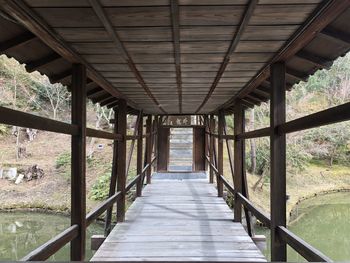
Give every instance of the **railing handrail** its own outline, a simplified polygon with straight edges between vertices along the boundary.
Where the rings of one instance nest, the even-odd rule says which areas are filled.
[[[104,201],[87,214],[86,219],[86,225],[87,227],[104,212],[112,206],[117,201],[121,194],[121,192],[119,191]]]
[[[32,251],[20,260],[21,261],[43,261],[47,259],[59,250],[65,245],[72,240],[78,236],[78,225],[73,225],[68,228],[39,247]]]
[[[72,240],[77,237],[78,233],[78,225],[73,225],[68,228],[60,233],[31,252],[21,259],[21,261],[43,261],[47,259],[54,254],[65,245]],[[122,192],[119,191],[101,203],[97,206],[90,212],[86,216],[86,227],[87,227],[102,214],[107,210],[114,205],[121,196]],[[143,169],[141,173],[136,176],[125,188],[125,193],[127,193],[138,181],[142,179],[144,174],[150,166],[156,159],[156,155]]]
[[[277,226],[278,230],[282,237],[293,249],[307,260],[315,262],[334,262],[321,252],[312,246],[283,226]],[[264,212],[258,208],[247,198],[241,193],[236,191],[226,178],[218,172],[217,168],[211,163],[209,157],[205,156],[210,166],[226,187],[233,195],[241,201],[242,205],[246,208],[258,219],[265,225],[270,229],[271,227],[271,221],[269,216]]]

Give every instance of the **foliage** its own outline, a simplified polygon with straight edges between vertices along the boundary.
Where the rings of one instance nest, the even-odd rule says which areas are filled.
[[[4,135],[8,134],[9,130],[7,125],[0,124],[0,135]]]
[[[56,160],[56,168],[63,177],[68,181],[70,180],[71,176],[71,169],[70,171],[71,163],[71,153],[69,152],[64,152],[59,155]]]
[[[99,177],[99,178],[94,184],[90,193],[90,198],[93,200],[104,200],[107,198],[108,198],[109,191],[109,187],[111,174],[112,173],[108,172],[103,175]]]
[[[61,154],[57,157],[56,162],[56,167],[57,169],[62,168],[64,168],[68,166],[71,162],[71,153],[69,152],[65,152]]]

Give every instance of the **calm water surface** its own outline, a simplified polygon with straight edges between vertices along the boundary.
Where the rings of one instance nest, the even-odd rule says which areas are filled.
[[[350,261],[350,195],[349,191],[344,193],[337,193],[324,195],[303,201],[297,208],[295,215],[288,228],[294,233],[335,261]],[[288,247],[288,261],[306,261],[292,249]],[[269,246],[269,234],[267,230],[260,229],[258,232],[267,235],[267,249]],[[269,257],[268,249],[265,252],[266,256]]]
[[[293,220],[289,226],[289,229],[322,252],[335,261],[350,261],[350,193],[336,193],[317,197],[303,202],[298,206]],[[30,212],[17,212],[13,213],[0,213],[0,261],[11,260],[18,260],[34,249],[53,237],[65,229],[69,226],[70,219],[64,216]],[[92,255],[90,248],[90,237],[94,234],[103,234],[103,226],[94,224],[88,228],[87,249],[87,255],[86,260],[90,259]],[[69,245],[66,245],[49,260],[64,261],[69,260]],[[288,261],[302,261],[304,259],[290,248],[288,249]],[[260,228],[257,232],[267,235],[268,242],[267,247],[269,247],[269,231]],[[266,256],[269,257],[267,248],[265,252]]]
[[[21,258],[64,230],[70,225],[70,221],[69,217],[64,216],[33,212],[0,212],[0,261],[12,260],[11,261],[22,259]],[[92,255],[90,248],[90,237],[94,234],[103,234],[103,226],[97,224],[93,224],[89,226],[87,233],[87,247],[86,260],[90,259]],[[65,261],[69,260],[69,243],[49,259],[52,261]]]

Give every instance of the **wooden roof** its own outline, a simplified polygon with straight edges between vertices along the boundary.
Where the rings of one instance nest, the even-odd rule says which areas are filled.
[[[0,20],[0,51],[26,64],[28,72],[36,70],[49,76],[51,81],[70,85],[71,63],[84,63],[88,70],[87,96],[94,102],[111,107],[115,106],[118,98],[126,98],[131,113],[136,109],[143,109],[145,113],[163,114],[212,113],[223,107],[228,113],[238,99],[250,108],[269,99],[269,64],[274,61],[286,61],[288,88],[301,80],[305,80],[318,69],[329,67],[336,58],[348,52],[350,44],[350,1],[294,0],[215,0],[117,0],[27,0],[23,1],[0,0],[1,7]]]

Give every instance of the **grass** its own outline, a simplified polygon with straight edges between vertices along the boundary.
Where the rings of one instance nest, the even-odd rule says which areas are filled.
[[[287,202],[287,212],[288,218],[293,209],[300,201],[314,196],[320,193],[324,193],[333,192],[339,190],[343,190],[350,189],[350,167],[345,165],[335,164],[331,167],[324,161],[313,160],[313,161],[309,163],[304,171],[297,174],[287,174],[287,194],[289,198]],[[256,206],[268,213],[270,212],[270,186],[269,179],[267,176],[259,186],[254,190],[253,188],[254,184],[258,181],[260,177],[256,175],[247,173],[247,177],[249,190],[249,197]],[[227,153],[224,157],[224,175],[232,184],[232,178]]]

